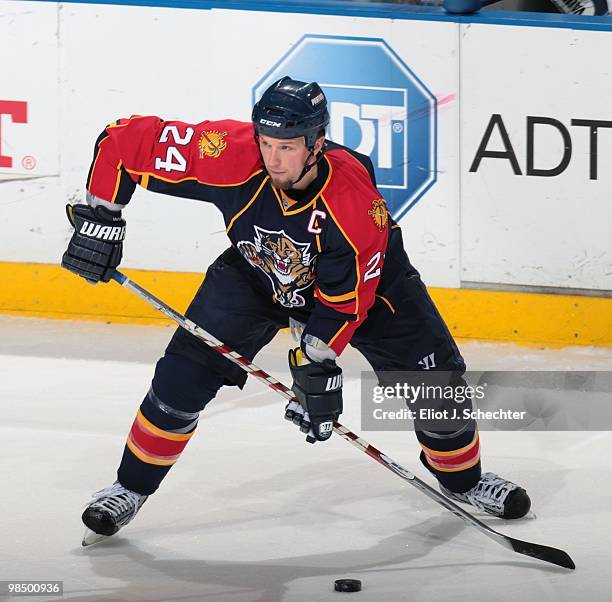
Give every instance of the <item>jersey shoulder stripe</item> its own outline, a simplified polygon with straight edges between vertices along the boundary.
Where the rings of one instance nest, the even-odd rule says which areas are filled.
[[[368,172],[363,165],[348,153],[339,149],[325,154],[331,165],[334,175],[326,189],[325,200],[333,216],[334,220],[355,244],[355,246],[361,249],[370,247],[373,242],[378,239],[382,231],[386,229],[388,215],[382,196],[373,183]]]

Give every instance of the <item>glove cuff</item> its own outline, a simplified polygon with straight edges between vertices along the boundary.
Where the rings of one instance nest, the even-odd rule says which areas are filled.
[[[121,217],[121,212],[114,212],[100,205],[94,208],[84,204],[80,204],[72,206],[67,204],[66,211],[69,219],[75,229],[75,233],[79,236],[112,244],[117,244],[122,243],[125,238],[126,224],[125,220]]]

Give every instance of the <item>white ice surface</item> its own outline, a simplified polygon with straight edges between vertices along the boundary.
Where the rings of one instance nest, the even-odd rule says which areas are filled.
[[[304,443],[297,429],[282,419],[283,400],[254,380],[244,390],[226,389],[203,412],[197,432],[180,460],[132,524],[101,545],[82,550],[80,515],[90,493],[112,483],[128,429],[151,379],[155,362],[173,331],[169,328],[0,318],[0,580],[64,580],[64,601],[206,601],[221,602],[384,601],[523,602],[612,600],[610,580],[612,518],[612,432],[560,433],[482,432],[483,466],[523,485],[531,495],[537,519],[507,523],[490,517],[482,519],[506,535],[566,549],[577,565],[575,573],[510,552],[463,523],[340,438],[312,446]],[[471,369],[611,369],[612,350],[585,348],[547,350],[489,343],[466,343],[461,347]],[[412,432],[364,432],[364,437],[429,483],[433,482],[417,461],[418,445]],[[346,378],[343,423],[359,433],[359,371],[367,366],[351,349],[341,357]],[[283,332],[255,361],[284,382],[288,381],[285,356],[290,340]],[[344,576],[362,579],[363,591],[354,595],[333,592],[333,580]]]

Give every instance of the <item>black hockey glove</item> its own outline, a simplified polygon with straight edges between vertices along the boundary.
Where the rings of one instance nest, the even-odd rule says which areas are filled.
[[[297,400],[288,403],[285,409],[285,418],[300,427],[301,432],[307,433],[306,441],[310,443],[327,440],[331,436],[334,422],[342,412],[342,370],[331,360],[301,365],[302,351],[298,348],[289,351],[289,364],[293,380],[292,390]]]
[[[122,258],[122,250],[126,224],[120,212],[114,212],[100,205],[94,208],[85,204],[67,205],[66,210],[68,218],[75,230],[62,259],[61,266],[95,284],[100,281],[108,282]]]

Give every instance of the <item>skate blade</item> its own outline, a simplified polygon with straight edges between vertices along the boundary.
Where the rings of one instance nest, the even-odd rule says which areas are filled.
[[[82,547],[89,547],[93,545],[97,544],[109,538],[110,537],[96,533],[88,528],[86,528],[83,536],[82,543]]]

